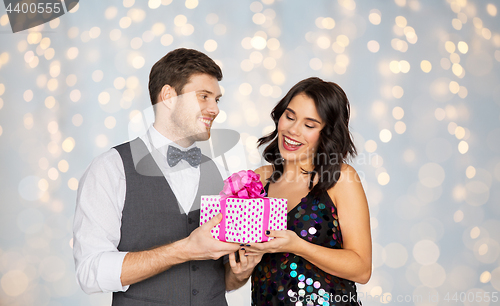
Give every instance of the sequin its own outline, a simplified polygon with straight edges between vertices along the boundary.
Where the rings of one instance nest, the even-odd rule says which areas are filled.
[[[261,261],[254,270],[252,276],[252,305],[330,305],[329,301],[333,301],[337,295],[348,294],[357,297],[355,283],[326,273],[302,257],[288,253],[268,253],[263,256]],[[306,241],[325,247],[336,249],[342,249],[342,235],[340,230],[336,208],[327,193],[314,193],[310,192],[287,216],[287,228],[293,231]],[[292,297],[296,298],[300,295],[299,304],[292,303]],[[306,302],[306,295],[310,296],[313,301]]]

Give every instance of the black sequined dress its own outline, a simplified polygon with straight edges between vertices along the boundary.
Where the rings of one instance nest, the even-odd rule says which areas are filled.
[[[289,253],[264,254],[261,261],[255,268],[252,275],[252,305],[271,305],[275,306],[284,305],[295,305],[299,306],[314,305],[328,306],[351,305],[358,305],[355,282],[334,276],[323,271],[302,257]],[[313,189],[300,203],[289,212],[287,218],[287,229],[295,231],[300,238],[312,243],[334,249],[342,249],[342,236],[338,221],[337,210],[327,192],[317,192]],[[268,193],[269,183],[264,187]]]

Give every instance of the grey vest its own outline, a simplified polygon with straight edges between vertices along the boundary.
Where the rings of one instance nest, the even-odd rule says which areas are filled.
[[[170,243],[187,237],[192,231],[198,227],[200,215],[200,195],[217,195],[223,187],[222,179],[214,163],[205,156],[202,157],[200,181],[198,191],[190,214],[181,214],[177,200],[164,176],[141,139],[137,138],[134,140],[115,147],[121,156],[124,166],[126,181],[126,197],[122,214],[121,239],[118,247],[118,251],[141,251]],[[225,294],[225,277],[222,257],[220,260],[192,261],[177,265],[155,276],[130,286],[126,292],[113,292],[113,306],[203,305],[211,306],[222,305],[227,305]]]

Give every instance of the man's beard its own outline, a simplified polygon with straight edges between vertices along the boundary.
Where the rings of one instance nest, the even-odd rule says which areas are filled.
[[[189,114],[183,114],[178,111],[174,111],[172,115],[173,128],[175,129],[175,134],[182,139],[190,139],[193,141],[207,141],[210,137],[210,129],[205,128],[201,128],[197,124],[199,120],[195,119]],[[196,118],[200,117],[202,115],[198,115],[193,117]],[[191,124],[188,123],[191,122]]]

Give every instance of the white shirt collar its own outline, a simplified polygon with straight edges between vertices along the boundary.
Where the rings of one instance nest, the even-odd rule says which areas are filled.
[[[194,143],[190,146],[186,148],[183,147],[174,142],[162,134],[161,134],[152,124],[148,130],[148,132],[151,137],[151,141],[154,147],[165,157],[166,157],[166,152],[168,148],[169,145],[173,146],[183,151],[186,151],[192,148],[196,147],[196,143]]]

